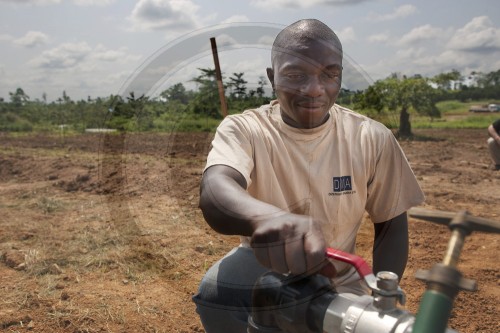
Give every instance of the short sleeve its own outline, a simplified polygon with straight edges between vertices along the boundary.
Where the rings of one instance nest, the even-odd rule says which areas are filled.
[[[500,118],[496,120],[493,124],[494,129],[498,132],[496,133],[500,133]]]
[[[410,166],[401,148],[393,134],[388,129],[383,135],[379,137],[377,146],[378,152],[375,156],[374,167],[368,186],[366,209],[375,223],[389,220],[401,214],[410,208],[421,204],[424,200],[424,195]]]
[[[254,167],[252,141],[252,136],[247,121],[240,115],[226,117],[221,123],[217,129],[213,140],[211,149],[207,157],[207,163],[204,170],[215,165],[226,165],[240,172],[245,179],[248,187],[251,183],[250,175]]]

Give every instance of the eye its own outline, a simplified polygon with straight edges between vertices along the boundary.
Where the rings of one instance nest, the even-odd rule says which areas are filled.
[[[338,72],[326,71],[322,73],[322,76],[326,79],[331,80],[335,80],[339,78],[340,78],[341,75],[340,72]]]
[[[301,80],[305,78],[305,75],[303,73],[299,73],[293,72],[291,73],[287,73],[284,75],[287,79],[295,81],[297,81]]]

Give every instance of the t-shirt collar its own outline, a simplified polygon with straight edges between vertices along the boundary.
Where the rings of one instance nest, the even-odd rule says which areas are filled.
[[[332,110],[330,109],[329,113],[330,113],[329,117],[325,123],[317,127],[308,129],[298,128],[293,127],[285,123],[282,118],[280,109],[280,105],[277,99],[270,102],[271,111],[271,115],[272,121],[278,129],[283,133],[298,140],[305,141],[313,140],[324,135],[334,128],[334,124]]]

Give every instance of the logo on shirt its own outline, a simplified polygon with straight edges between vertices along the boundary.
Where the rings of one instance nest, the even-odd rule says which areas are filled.
[[[352,184],[352,180],[351,176],[342,176],[340,177],[333,177],[332,186],[333,190],[334,191],[328,194],[331,195],[337,195],[352,194],[356,192],[354,190],[353,192]]]

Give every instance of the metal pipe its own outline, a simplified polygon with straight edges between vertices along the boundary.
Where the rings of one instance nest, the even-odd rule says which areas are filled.
[[[452,231],[447,250],[443,259],[443,264],[450,267],[456,267],[458,263],[459,259],[464,243],[465,238],[465,234],[463,230],[459,228],[457,228]]]

